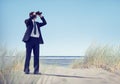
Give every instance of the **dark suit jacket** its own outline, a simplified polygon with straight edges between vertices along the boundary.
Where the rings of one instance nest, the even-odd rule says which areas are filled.
[[[30,19],[26,19],[25,22],[27,29],[24,36],[22,41],[25,42],[27,42],[29,40],[31,33],[33,29],[33,24],[32,19],[28,18]],[[41,33],[40,27],[46,25],[47,24],[45,19],[44,18],[44,17],[41,18],[42,22],[43,23],[36,22],[39,33],[40,34],[39,39],[39,43],[42,44],[44,43],[43,40]]]

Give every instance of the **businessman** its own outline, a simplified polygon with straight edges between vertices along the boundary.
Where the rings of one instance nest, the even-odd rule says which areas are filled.
[[[29,68],[31,56],[31,52],[33,49],[34,59],[34,74],[38,74],[39,73],[40,75],[39,68],[39,44],[43,44],[44,43],[42,37],[41,32],[40,28],[41,30],[41,27],[47,24],[45,19],[42,15],[42,12],[38,12],[40,11],[36,12],[33,12],[29,13],[29,18],[25,20],[25,23],[27,28],[25,34],[23,38],[23,42],[25,42],[26,46],[26,57],[25,61],[24,70],[25,74],[29,74],[30,70]],[[36,18],[38,17],[43,21],[41,22],[36,22]]]

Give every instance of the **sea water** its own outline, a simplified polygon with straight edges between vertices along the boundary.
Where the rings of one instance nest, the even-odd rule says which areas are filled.
[[[83,56],[41,56],[40,58],[40,62],[44,64],[51,65],[55,65],[67,67],[68,66],[73,62],[76,60],[83,59],[85,57]]]
[[[54,65],[67,67],[68,66],[73,62],[76,60],[82,59],[85,57],[83,56],[40,56],[40,63],[50,65]],[[8,64],[14,60],[16,60],[16,58],[18,58],[17,61],[18,59],[19,61],[19,57],[13,56],[5,56],[2,61],[2,65],[3,64],[7,65]],[[33,56],[31,56],[31,60],[33,60]],[[25,58],[24,59],[25,61]]]

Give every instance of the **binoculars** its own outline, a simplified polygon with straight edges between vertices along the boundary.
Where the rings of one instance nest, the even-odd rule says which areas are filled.
[[[36,15],[41,15],[43,13],[38,11],[37,10]]]

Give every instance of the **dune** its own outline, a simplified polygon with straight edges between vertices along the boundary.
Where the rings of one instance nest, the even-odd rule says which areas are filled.
[[[119,82],[120,78],[120,75],[113,73],[107,71],[100,68],[96,68],[84,69],[75,69],[67,68],[59,67],[54,68],[56,69],[51,69],[50,71],[50,69],[47,71],[43,73],[44,74],[39,76],[42,77],[38,80],[36,84],[90,84],[88,83],[95,84],[120,84]]]
[[[93,45],[89,47],[86,53],[86,55],[84,59],[82,60],[78,60],[73,62],[70,66],[66,67],[59,66],[55,65],[49,65],[41,64],[40,62],[40,72],[42,73],[41,75],[39,74],[35,75],[31,72],[33,72],[33,65],[32,67],[33,62],[31,62],[31,66],[30,67],[31,73],[27,75],[28,74],[24,74],[23,70],[24,62],[24,53],[17,53],[14,60],[10,62],[9,60],[9,63],[5,61],[5,54],[9,51],[2,49],[4,48],[0,49],[4,51],[0,53],[0,84],[90,84],[88,83],[95,84],[120,84],[120,52],[119,54],[120,49],[118,46],[114,47],[104,46],[99,46]]]
[[[5,83],[0,83],[3,84],[90,84],[88,83],[95,84],[120,84],[119,82],[120,78],[120,73],[115,73],[109,72],[100,68],[93,68],[76,69],[68,68],[57,66],[41,65],[41,73],[43,74],[39,75],[41,74],[36,75],[32,74],[32,70],[31,73],[27,75],[28,74],[24,74],[22,70],[18,69],[20,70],[15,70],[8,74],[6,74],[4,75],[6,79],[10,79],[3,82]]]

